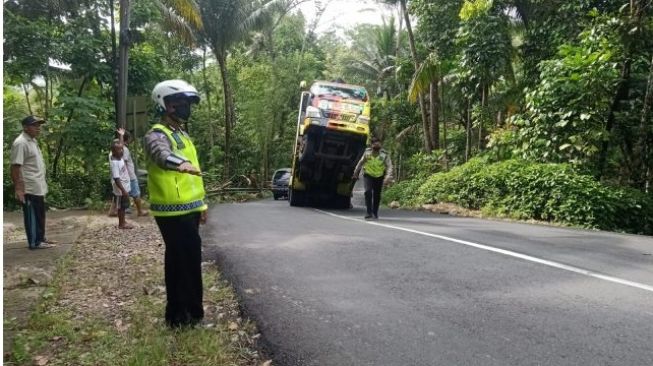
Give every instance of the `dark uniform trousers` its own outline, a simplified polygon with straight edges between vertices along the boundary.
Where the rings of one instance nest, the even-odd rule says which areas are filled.
[[[377,178],[364,174],[365,201],[368,215],[378,216],[379,204],[380,206],[381,193],[383,185],[384,176],[379,177]]]
[[[201,239],[199,231],[200,212],[195,212],[178,216],[164,217],[155,217],[166,247],[165,252],[165,278],[167,301],[165,314],[166,322],[172,327],[197,324],[204,316],[202,301],[203,296],[201,266]]]

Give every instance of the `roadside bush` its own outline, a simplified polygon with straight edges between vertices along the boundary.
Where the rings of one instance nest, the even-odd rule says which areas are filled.
[[[435,174],[426,179],[425,183],[419,187],[416,199],[416,203],[430,203],[445,202],[456,203],[462,206],[470,208],[477,208],[478,205],[474,203],[476,194],[473,186],[469,186],[469,177],[484,169],[487,165],[484,159],[480,158],[474,158],[465,164],[457,166],[448,172]]]
[[[412,179],[406,180],[396,183],[384,190],[383,189],[382,203],[386,205],[394,201],[400,202],[401,206],[412,206],[417,205],[418,190],[425,181],[427,177],[421,177],[419,176]]]
[[[111,193],[111,186],[108,172],[106,173],[92,173],[81,175],[71,173],[61,174],[55,180],[47,179],[48,191],[46,198],[47,207],[54,207],[60,209],[78,207],[100,207],[100,204],[110,197]],[[7,174],[3,180],[4,205],[3,210],[15,210],[20,209],[20,205],[15,198],[13,184]]]
[[[494,164],[488,164],[480,159],[474,159],[466,164],[457,167],[446,173],[440,173],[430,176],[417,190],[419,194],[418,198],[413,200],[413,204],[419,204],[443,202],[454,203],[469,209],[479,209],[488,215],[521,219],[531,219],[562,223],[596,229],[648,234],[653,233],[653,198],[635,189],[609,186],[596,181],[593,177],[577,173],[573,168],[564,164],[550,164],[532,163],[520,160],[509,160]],[[404,196],[400,196],[400,202],[405,205]],[[407,182],[402,182],[404,188],[411,185]]]
[[[420,177],[424,178],[438,172],[442,171],[443,157],[443,150],[434,150],[430,155],[423,152],[416,153],[406,160],[405,165],[406,174],[410,177]]]
[[[106,172],[91,172],[87,174],[80,175],[73,173],[60,173],[56,181],[48,181],[49,191],[47,198],[49,205],[59,208],[82,207],[87,206],[89,201],[94,202],[104,201],[110,197],[112,191],[108,169]]]

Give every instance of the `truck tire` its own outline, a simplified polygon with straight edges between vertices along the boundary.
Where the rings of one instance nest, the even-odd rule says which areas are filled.
[[[300,162],[309,161],[313,159],[314,140],[309,138],[305,135],[302,140],[300,152],[299,156],[299,160]]]
[[[289,202],[290,206],[297,207],[303,207],[305,204],[305,192],[296,190],[291,188],[290,190],[289,188]]]
[[[350,209],[351,207],[351,197],[336,195],[334,198],[334,205],[336,209]]]

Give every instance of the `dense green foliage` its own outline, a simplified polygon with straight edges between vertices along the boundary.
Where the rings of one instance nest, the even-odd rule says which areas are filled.
[[[395,163],[398,183],[387,191],[386,199],[415,204],[431,200],[446,201],[498,215],[551,221],[634,232],[651,227],[633,218],[639,204],[641,220],[649,220],[650,187],[653,180],[653,58],[653,7],[645,0],[568,1],[558,0],[385,0],[377,5],[395,13],[376,24],[360,24],[343,32],[335,29],[316,34],[316,22],[308,22],[297,10],[299,0],[177,1],[148,0],[136,2],[131,13],[129,95],[148,97],[149,90],[162,79],[181,78],[193,83],[204,97],[195,111],[188,127],[197,144],[209,186],[246,175],[266,181],[274,169],[289,166],[295,131],[300,81],[340,78],[366,86],[372,97],[372,132],[382,138]],[[19,132],[18,121],[27,113],[41,114],[50,121],[40,140],[47,164],[51,192],[48,201],[55,206],[76,206],[102,199],[108,188],[106,158],[115,123],[116,45],[119,37],[111,27],[111,18],[117,23],[117,1],[79,2],[42,2],[11,0],[4,3],[4,157],[7,162],[9,145]],[[12,188],[7,174],[3,183],[5,207],[12,208]],[[84,182],[82,193],[72,194],[71,182]],[[143,165],[141,150],[137,144],[133,149]],[[506,185],[531,188],[505,191]],[[488,175],[476,174],[481,165]]]
[[[558,164],[531,163],[521,160],[509,160],[492,164],[480,158],[476,158],[463,165],[456,167],[449,171],[431,175],[430,177],[404,181],[390,188],[386,193],[386,200],[396,200],[412,206],[438,202],[454,203],[466,208],[480,210],[489,215],[517,219],[530,219],[555,222],[591,228],[649,234],[653,234],[653,200],[642,192],[629,188],[620,188],[608,186],[595,181],[593,177],[577,173],[570,165]]]

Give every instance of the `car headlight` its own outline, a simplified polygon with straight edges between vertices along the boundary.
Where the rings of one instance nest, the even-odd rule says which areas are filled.
[[[369,122],[370,118],[367,116],[359,115],[357,118],[357,122],[363,124],[369,124]]]
[[[306,109],[306,117],[311,118],[321,118],[322,116],[320,109],[317,108],[312,106],[308,106]]]

